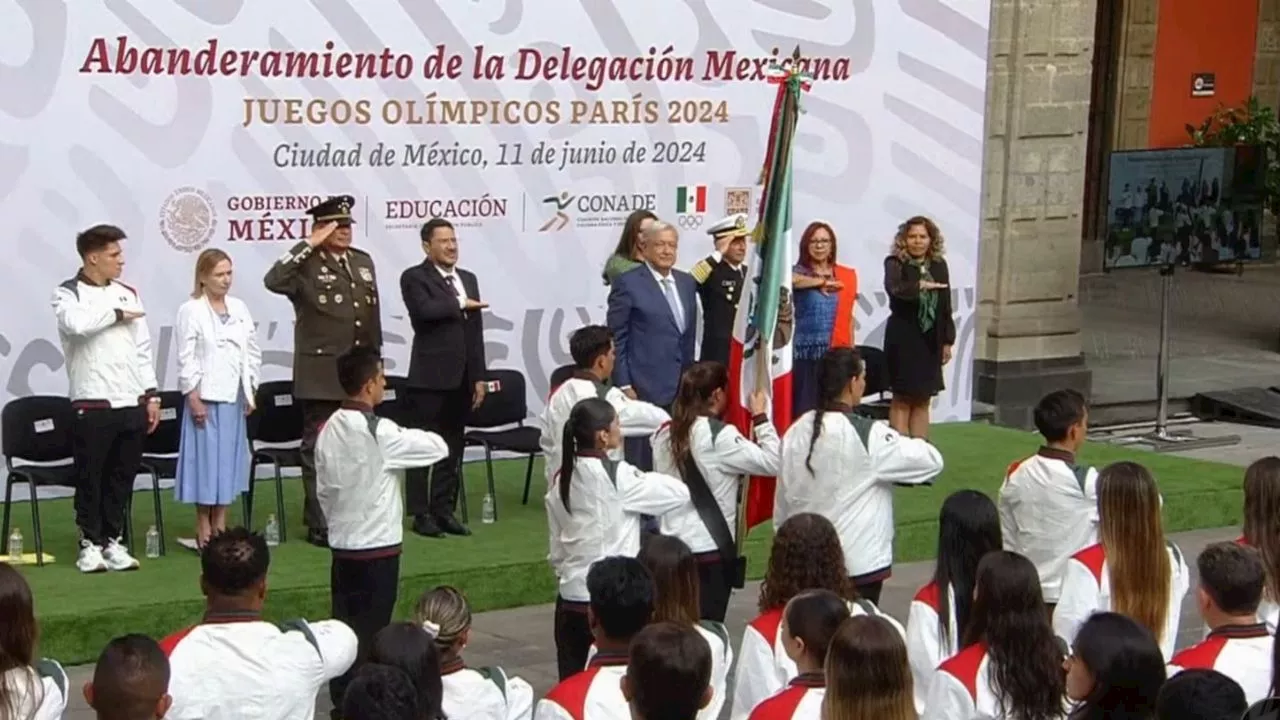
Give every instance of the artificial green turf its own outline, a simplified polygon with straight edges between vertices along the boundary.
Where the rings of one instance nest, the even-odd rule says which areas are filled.
[[[40,503],[47,550],[59,558],[51,567],[23,569],[34,590],[42,631],[42,653],[69,664],[91,661],[110,638],[131,631],[159,637],[198,620],[202,610],[197,556],[173,542],[178,535],[191,535],[192,511],[171,501],[171,492],[164,492],[169,555],[158,560],[145,560],[140,572],[83,576],[74,569],[75,531],[69,499]],[[553,602],[556,584],[545,561],[547,547],[540,464],[536,466],[530,505],[521,505],[525,462],[507,461],[496,464],[499,522],[483,526],[478,517],[484,490],[484,464],[468,464],[466,473],[472,512],[473,537],[430,540],[406,533],[398,611],[407,614],[421,591],[437,583],[459,585],[477,611]],[[1039,443],[1034,434],[974,423],[936,426],[933,440],[943,453],[947,469],[932,487],[901,489],[896,492],[896,561],[924,560],[934,555],[937,510],[945,496],[960,488],[977,488],[994,496],[1008,463],[1033,453]],[[1082,461],[1100,466],[1121,459],[1136,459],[1150,468],[1161,483],[1167,532],[1232,525],[1240,521],[1242,469],[1236,467],[1090,443],[1082,454]],[[321,618],[329,616],[328,553],[302,542],[300,481],[286,479],[290,541],[273,550],[267,612],[271,618]],[[754,529],[747,543],[752,578],[762,575],[772,531],[764,526]],[[255,523],[260,528],[274,508],[274,494],[268,481],[259,481]],[[152,522],[150,497],[135,496],[134,524],[140,539]],[[27,508],[16,505],[13,518],[32,544]]]

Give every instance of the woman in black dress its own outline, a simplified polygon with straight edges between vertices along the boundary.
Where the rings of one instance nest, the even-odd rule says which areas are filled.
[[[919,438],[927,438],[931,398],[944,388],[942,368],[951,359],[955,333],[949,284],[949,271],[943,256],[943,238],[937,226],[928,218],[916,215],[899,226],[891,255],[885,259],[885,284],[890,300],[891,315],[887,323],[884,342],[892,395],[889,417],[890,425],[902,434]]]

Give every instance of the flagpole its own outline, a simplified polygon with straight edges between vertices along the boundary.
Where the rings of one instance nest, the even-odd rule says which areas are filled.
[[[791,162],[791,142],[794,136],[799,91],[808,87],[804,74],[800,70],[801,49],[797,44],[792,54],[790,67],[785,69],[781,78],[769,80],[779,83],[761,176],[763,190],[759,212],[760,216],[754,239],[757,243],[775,243],[783,241],[785,234],[780,228],[769,228],[769,218],[775,216],[779,199],[778,183],[787,181],[788,171],[782,168]],[[755,354],[755,392],[767,388],[772,405],[773,397],[773,379],[772,374],[773,344],[779,318],[775,315],[773,328],[757,327]],[[752,476],[746,476],[739,489],[737,518],[735,535],[738,554],[742,555],[748,531],[747,504],[751,494]],[[763,268],[754,268],[756,278],[762,277]],[[740,402],[749,405],[749,396],[740,398]],[[753,440],[758,440],[753,427],[751,431]],[[757,253],[757,265],[763,256]],[[792,272],[788,266],[782,272]]]

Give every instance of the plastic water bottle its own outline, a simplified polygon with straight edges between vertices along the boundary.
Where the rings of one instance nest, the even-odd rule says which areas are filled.
[[[23,537],[19,529],[15,527],[8,539],[8,559],[10,563],[21,563],[23,560]]]
[[[492,493],[486,493],[483,500],[482,507],[482,524],[493,524],[495,521],[495,512],[494,499]]]
[[[269,514],[264,532],[266,544],[269,546],[278,546],[280,543],[280,535],[279,526],[275,514]]]
[[[146,541],[145,554],[147,558],[155,559],[160,557],[160,536],[156,526],[152,525],[147,532],[145,540]]]

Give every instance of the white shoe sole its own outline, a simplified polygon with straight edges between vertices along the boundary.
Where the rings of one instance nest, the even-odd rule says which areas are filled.
[[[84,574],[97,574],[109,571],[107,566],[104,562],[96,567],[86,568],[77,564],[77,569]]]
[[[109,564],[105,565],[105,569],[115,572],[127,572],[139,569],[140,564],[136,559],[133,563],[122,567],[115,567]]]

